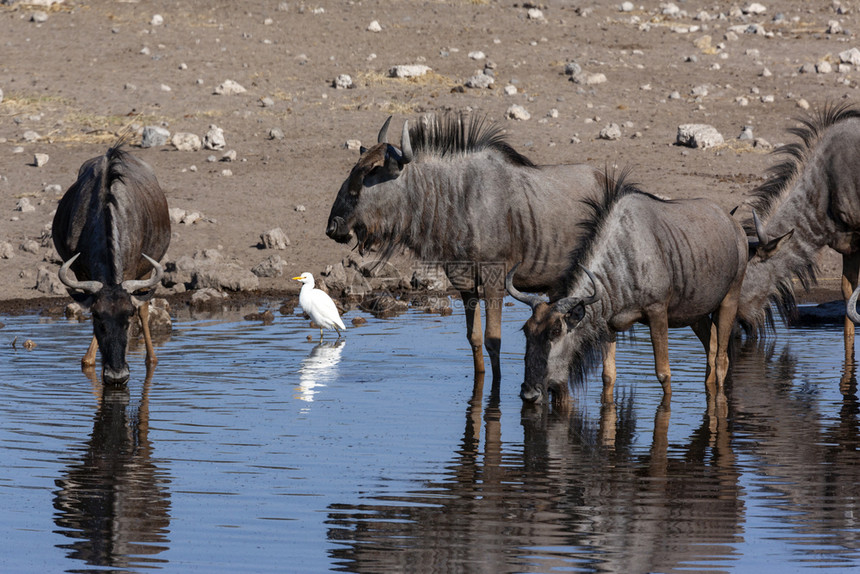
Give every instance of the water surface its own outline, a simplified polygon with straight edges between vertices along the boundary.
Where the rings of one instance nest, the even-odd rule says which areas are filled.
[[[775,572],[860,566],[860,473],[856,380],[844,365],[840,328],[780,329],[770,346],[742,346],[724,395],[704,392],[704,354],[690,330],[671,331],[672,400],[666,403],[655,379],[646,328],[619,345],[616,404],[601,408],[598,377],[576,393],[570,410],[525,409],[518,397],[524,341],[519,329],[529,310],[518,306],[505,308],[502,366],[504,377],[498,393],[473,381],[461,310],[446,317],[415,312],[349,329],[343,341],[325,340],[300,317],[279,315],[271,326],[237,319],[179,318],[170,337],[156,346],[160,364],[147,376],[142,345],[129,354],[132,377],[127,387],[106,389],[80,371],[79,362],[91,335],[91,324],[29,316],[5,318],[0,334],[0,526],[6,534],[0,567],[3,572],[321,572],[335,570],[357,572],[455,571],[468,572]],[[27,337],[38,343],[30,352],[20,347]]]

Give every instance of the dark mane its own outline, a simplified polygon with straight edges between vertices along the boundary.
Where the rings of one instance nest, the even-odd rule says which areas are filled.
[[[442,157],[467,154],[487,150],[493,150],[501,154],[505,160],[515,165],[532,168],[536,166],[532,161],[515,150],[508,142],[500,125],[493,122],[488,122],[486,116],[478,118],[468,118],[466,114],[447,114],[440,118],[435,115],[425,116],[409,128],[410,143],[417,159],[423,154]]]
[[[646,196],[656,201],[663,202],[668,201],[641,190],[636,183],[628,181],[631,169],[627,166],[616,177],[614,173],[605,168],[601,176],[604,186],[603,193],[598,197],[586,198],[583,202],[590,214],[579,224],[584,231],[583,237],[578,246],[569,254],[569,266],[565,273],[564,292],[568,293],[573,284],[582,272],[579,265],[584,263],[594,250],[607,220],[618,202],[624,197],[635,194]]]
[[[128,140],[128,135],[123,135],[105,152],[105,168],[102,172],[102,182],[104,193],[105,206],[119,209],[118,199],[113,192],[113,186],[116,182],[125,184],[125,165],[127,153],[123,148]],[[113,217],[113,209],[106,209],[105,214],[105,237],[109,238],[107,247],[112,265],[112,272],[117,283],[122,282],[123,269],[119,268],[121,257],[121,249],[120,242],[122,238],[112,236],[112,231],[114,227]]]
[[[800,138],[803,141],[782,145],[773,154],[787,155],[787,159],[773,166],[768,171],[769,179],[751,192],[754,198],[750,204],[761,216],[765,216],[771,212],[791,181],[797,176],[807,159],[810,152],[826,129],[844,120],[860,117],[860,111],[850,103],[834,104],[827,104],[815,115],[796,119],[802,125],[790,128],[788,132]]]

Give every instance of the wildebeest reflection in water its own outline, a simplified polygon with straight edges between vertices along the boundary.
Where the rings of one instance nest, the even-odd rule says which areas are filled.
[[[524,437],[522,452],[502,442],[498,401],[492,394],[482,418],[485,426],[484,449],[480,451],[481,399],[479,384],[468,409],[463,441],[450,463],[444,480],[426,483],[409,496],[381,496],[362,505],[331,505],[329,515],[329,538],[344,545],[331,553],[341,568],[350,571],[407,571],[418,566],[424,571],[540,572],[577,565],[596,571],[629,572],[664,571],[700,560],[729,560],[742,528],[743,505],[731,445],[731,426],[727,420],[725,395],[710,394],[701,424],[683,449],[670,451],[667,437],[670,413],[668,400],[658,406],[651,449],[646,455],[630,448],[636,428],[632,395],[604,406],[597,421],[576,404],[556,411],[528,404],[522,410]]]
[[[334,342],[319,342],[303,360],[299,372],[299,386],[295,389],[299,392],[296,398],[308,402],[313,402],[317,387],[323,387],[337,377],[338,367],[346,340],[340,339]]]
[[[69,551],[68,556],[91,565],[119,568],[150,565],[161,562],[154,556],[168,549],[167,535],[170,519],[169,477],[152,462],[152,446],[148,437],[149,425],[148,395],[153,371],[149,368],[143,387],[142,398],[137,406],[131,402],[129,386],[101,385],[93,378],[94,391],[99,395],[99,405],[95,415],[92,434],[80,459],[69,465],[63,477],[57,480],[54,503],[56,524],[59,532],[73,539],[73,543],[60,545]]]

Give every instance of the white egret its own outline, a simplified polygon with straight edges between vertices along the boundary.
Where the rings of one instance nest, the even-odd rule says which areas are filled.
[[[299,296],[299,303],[305,313],[310,316],[311,320],[320,327],[320,340],[323,340],[323,328],[336,330],[340,339],[340,330],[346,328],[340,317],[335,303],[326,293],[319,289],[315,289],[315,284],[313,275],[307,271],[298,276],[291,279],[299,281],[303,284]]]

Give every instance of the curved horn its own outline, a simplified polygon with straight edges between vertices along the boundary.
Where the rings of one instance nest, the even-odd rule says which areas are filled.
[[[579,265],[588,277],[592,285],[593,290],[593,294],[589,297],[582,300],[583,305],[590,305],[598,301],[600,297],[599,298],[596,282],[596,278],[589,269],[580,264]]]
[[[401,160],[403,164],[409,164],[413,159],[413,151],[411,145],[408,128],[408,121],[405,121],[403,127],[401,139],[401,150],[402,156]]]
[[[590,280],[594,293],[590,296],[582,299],[572,296],[564,298],[556,302],[554,306],[557,311],[563,314],[565,314],[578,304],[582,304],[584,307],[592,304],[596,302],[600,299],[597,288],[596,279],[592,272],[588,269],[580,264],[580,266]]]
[[[386,138],[389,125],[391,120],[393,116],[389,116],[383,125],[378,134],[378,143],[385,143]]]
[[[757,237],[760,244],[763,245],[767,244],[769,241],[766,230],[764,226],[758,217],[754,209],[752,212]]]
[[[846,309],[846,314],[850,320],[856,324],[860,324],[860,314],[858,314],[856,307],[857,305],[858,297],[860,297],[860,285],[858,288],[854,290],[847,304]]]
[[[505,285],[507,292],[518,301],[525,303],[533,309],[540,303],[544,300],[539,296],[531,294],[525,294],[517,290],[513,285],[513,278],[517,269],[522,262],[518,262],[506,276]]]
[[[94,294],[98,292],[104,285],[98,281],[79,281],[70,267],[79,256],[80,251],[62,265],[58,273],[59,278],[64,285],[71,289],[75,289],[83,291],[87,293]]]
[[[149,289],[155,286],[160,282],[163,275],[163,267],[156,261],[145,254],[140,254],[151,263],[155,271],[154,275],[150,279],[144,280],[129,280],[123,281],[121,285],[124,290],[130,293],[144,289]]]

